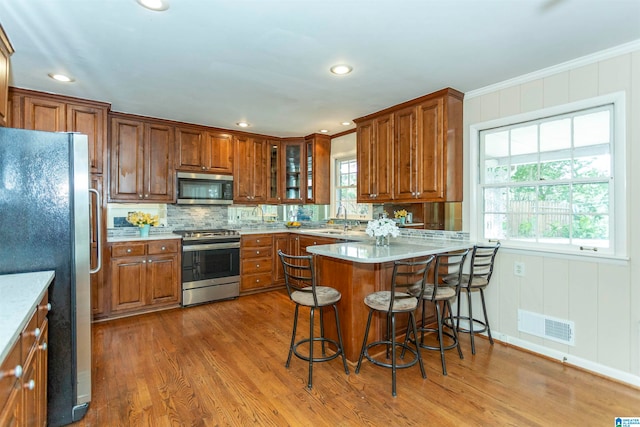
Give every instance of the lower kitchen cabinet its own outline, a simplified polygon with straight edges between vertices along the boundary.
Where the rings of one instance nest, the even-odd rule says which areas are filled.
[[[111,258],[110,263],[110,276],[109,281],[111,300],[109,317],[113,317],[145,311],[179,306],[181,293],[181,271],[180,242],[177,238],[169,240],[156,240],[148,242],[138,241],[114,243],[110,245]]]
[[[290,248],[290,233],[275,233],[273,234],[266,234],[244,235],[241,239],[241,273],[240,294],[244,295],[276,289],[284,287],[284,276],[280,260],[276,251],[281,250],[286,253],[291,253]]]
[[[49,309],[47,292],[42,299],[14,345],[0,367],[0,426],[33,426],[42,427],[46,426],[47,408],[47,375],[48,353],[47,349],[48,331],[48,320],[46,316]]]
[[[273,237],[273,280],[274,284],[284,284],[285,282],[284,271],[278,252],[280,250],[285,254],[292,255],[291,240],[289,232],[283,234],[275,234]]]

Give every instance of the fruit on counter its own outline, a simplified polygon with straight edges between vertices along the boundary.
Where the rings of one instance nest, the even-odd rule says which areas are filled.
[[[301,223],[297,221],[290,221],[286,223],[287,226],[292,227],[300,227],[301,225]]]

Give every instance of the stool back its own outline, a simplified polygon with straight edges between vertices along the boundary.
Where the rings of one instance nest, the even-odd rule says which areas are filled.
[[[312,256],[296,256],[284,254],[281,250],[277,250],[283,267],[286,287],[290,298],[294,292],[308,293],[313,295],[314,306],[318,306],[314,265]]]
[[[471,257],[469,276],[469,281],[468,285],[470,285],[474,279],[484,279],[488,285],[492,274],[494,263],[496,256],[501,244],[499,242],[495,245],[485,246],[475,245],[472,252]]]
[[[424,292],[428,272],[434,259],[433,254],[425,259],[411,262],[407,261],[395,261],[394,264],[392,279],[392,285],[390,299],[389,311],[393,311],[394,305],[396,301],[409,298],[421,300]]]
[[[458,295],[463,279],[463,266],[470,249],[465,249],[463,250],[437,254],[435,258],[434,279],[433,285],[434,289],[431,298],[432,302],[438,299],[438,287],[451,287],[455,288],[455,296]]]

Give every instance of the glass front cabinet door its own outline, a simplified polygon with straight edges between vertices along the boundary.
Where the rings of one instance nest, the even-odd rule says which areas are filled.
[[[284,188],[283,199],[285,203],[303,203],[304,193],[304,179],[305,171],[302,165],[306,165],[304,154],[304,144],[300,141],[283,141],[281,146],[283,155],[284,165],[282,169],[284,172]]]

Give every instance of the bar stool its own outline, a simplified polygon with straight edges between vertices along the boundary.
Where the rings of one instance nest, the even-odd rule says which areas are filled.
[[[421,349],[440,351],[443,375],[447,375],[444,351],[457,348],[460,359],[464,358],[460,346],[456,328],[454,327],[451,306],[451,301],[456,300],[460,289],[462,274],[462,268],[469,250],[463,250],[444,253],[435,255],[434,282],[426,285],[422,297],[422,321],[419,330],[421,336],[419,343],[415,340]],[[426,302],[433,304],[436,312],[437,328],[430,328],[426,326]],[[424,343],[425,332],[437,332],[439,346],[432,346]],[[441,279],[445,274],[451,279],[451,284],[440,284]],[[451,339],[452,343],[444,345],[444,335]],[[450,325],[444,321],[446,312],[448,314]],[[451,331],[443,331],[446,325]],[[404,342],[409,339],[408,333]]]
[[[496,245],[485,246],[475,245],[471,255],[470,265],[468,274],[463,274],[457,304],[457,313],[454,317],[456,324],[456,328],[458,332],[469,333],[471,342],[472,354],[476,353],[475,348],[474,335],[480,333],[487,332],[490,343],[494,344],[491,333],[486,307],[484,292],[489,283],[491,278],[496,255],[500,247],[499,241]],[[480,295],[484,320],[474,318],[471,294],[477,290]],[[468,312],[468,316],[461,316],[460,312],[462,292],[466,293]],[[456,278],[448,276],[444,278],[444,282],[448,284],[450,282],[455,283]],[[460,328],[460,320],[468,321],[468,329]],[[476,326],[480,326],[476,330]]]
[[[338,312],[336,304],[341,300],[341,293],[332,287],[320,286],[316,285],[314,266],[312,256],[298,256],[286,255],[279,249],[278,254],[283,266],[287,291],[290,298],[295,304],[295,309],[293,329],[287,361],[285,365],[288,369],[293,353],[299,358],[309,362],[308,389],[312,389],[313,362],[331,361],[341,355],[346,375],[349,375],[343,344]],[[302,339],[296,342],[298,314],[300,306],[310,307],[310,329],[309,338]],[[324,337],[324,330],[323,307],[332,306],[335,314],[338,341]],[[314,337],[314,316],[316,308],[320,310],[320,337]],[[321,342],[322,357],[314,357],[314,342]],[[326,356],[325,343],[330,343],[336,347],[336,353]],[[298,352],[298,346],[308,343],[309,349],[308,356]]]
[[[432,255],[426,259],[414,262],[404,262],[396,261],[394,264],[391,287],[391,291],[379,291],[366,296],[364,302],[369,308],[369,313],[359,360],[355,371],[358,375],[364,357],[374,364],[392,369],[392,396],[396,397],[396,370],[410,367],[419,362],[422,377],[427,378],[420,353],[420,348],[416,345],[415,350],[405,343],[396,342],[395,317],[397,313],[409,313],[408,335],[410,330],[417,338],[417,328],[414,313],[424,290],[428,271],[434,258]],[[375,311],[387,313],[387,339],[366,344],[373,315]],[[391,352],[391,364],[376,360],[369,352],[370,348],[382,345],[386,346],[386,360]],[[406,350],[410,352],[415,356],[412,360],[398,365],[396,348],[402,348],[402,359]]]

